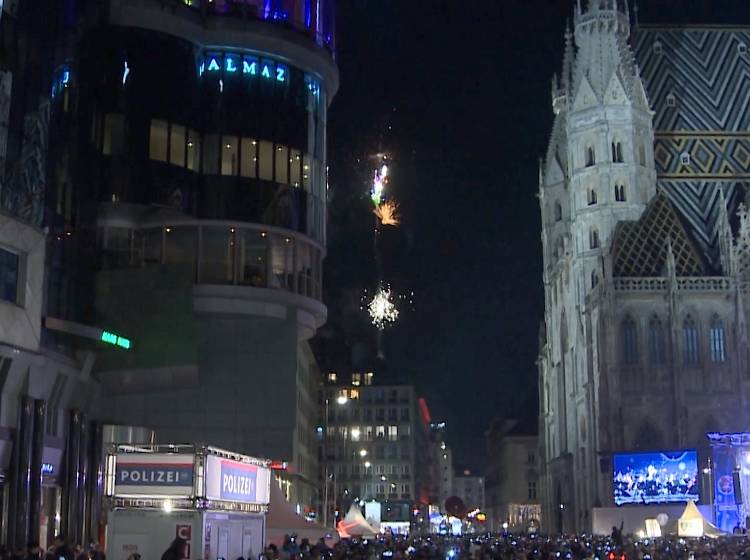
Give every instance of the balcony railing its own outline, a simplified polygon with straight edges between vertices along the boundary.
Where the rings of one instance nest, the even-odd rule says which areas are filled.
[[[203,14],[235,18],[251,21],[263,21],[288,29],[306,36],[334,55],[335,41],[332,0],[161,0],[174,4],[180,4]]]
[[[170,224],[150,225],[134,228],[117,227],[100,224],[99,241],[102,269],[139,268],[157,265],[180,265],[193,267],[196,284],[238,285],[283,290],[320,300],[323,249],[309,238],[288,231],[261,225],[218,221],[186,221]]]

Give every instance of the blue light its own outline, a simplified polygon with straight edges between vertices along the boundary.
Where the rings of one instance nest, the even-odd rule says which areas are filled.
[[[311,0],[305,0],[305,26],[310,29],[312,22],[312,17]]]
[[[286,68],[283,66],[279,65],[276,69],[276,80],[280,82],[282,82],[286,81]]]
[[[257,69],[258,65],[257,60],[251,59],[243,59],[243,74],[257,75],[258,71]]]
[[[208,70],[208,71],[213,72],[218,71],[222,68],[221,67],[218,63],[216,57],[212,57],[209,63]]]
[[[130,68],[126,59],[124,62],[123,74],[122,79],[122,84],[125,85],[129,76],[130,72]]]
[[[235,62],[235,58],[227,56],[225,60],[225,65],[226,71],[231,73],[235,73],[238,69]]]
[[[64,69],[62,75],[61,83],[64,85],[68,85],[70,78],[70,72],[68,69]]]
[[[271,78],[271,74],[269,66],[269,64],[264,62],[261,74],[264,78],[270,79]]]
[[[202,61],[199,67],[199,76],[202,76],[205,70],[205,63],[203,62]]]

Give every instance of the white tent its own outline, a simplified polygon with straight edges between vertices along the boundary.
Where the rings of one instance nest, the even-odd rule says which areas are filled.
[[[341,538],[355,537],[363,537],[372,538],[378,533],[366,520],[357,506],[352,504],[347,514],[343,520],[339,522],[338,531]]]
[[[693,501],[689,501],[677,523],[677,532],[679,537],[701,537],[705,536],[712,537],[716,537],[722,535],[722,531],[705,519],[698,509]]]
[[[338,540],[336,532],[331,529],[327,529],[322,525],[315,523],[309,522],[295,512],[283,494],[281,488],[274,480],[271,484],[269,509],[266,519],[266,544],[274,544],[280,548],[283,544],[285,535],[297,535],[297,544],[306,538],[314,545],[321,538],[325,538],[327,543],[331,545],[331,538]]]

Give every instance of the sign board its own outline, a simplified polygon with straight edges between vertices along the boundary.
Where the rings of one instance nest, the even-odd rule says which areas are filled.
[[[270,469],[261,466],[223,458],[213,455],[208,455],[205,462],[206,478],[206,498],[217,500],[259,504],[268,504],[270,488]]]
[[[115,479],[115,495],[164,496],[189,496],[193,495],[194,477],[194,455],[177,454],[127,453],[117,455]]]

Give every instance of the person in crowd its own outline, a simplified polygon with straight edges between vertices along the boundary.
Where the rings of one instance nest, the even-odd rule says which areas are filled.
[[[183,539],[179,538],[175,538],[172,542],[168,549],[161,555],[161,560],[183,560],[186,556],[187,546],[187,542]]]
[[[73,551],[68,544],[66,539],[61,535],[57,535],[54,540],[53,549],[54,554],[58,560],[75,560],[74,552]]]

